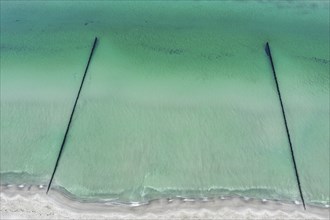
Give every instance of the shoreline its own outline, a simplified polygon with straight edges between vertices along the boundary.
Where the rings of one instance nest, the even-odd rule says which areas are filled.
[[[198,199],[197,200],[180,198],[151,200],[148,204],[133,204],[128,205],[109,202],[102,203],[98,202],[85,202],[70,198],[57,190],[52,190],[47,196],[46,191],[46,187],[35,186],[23,187],[19,185],[9,187],[0,185],[1,192],[0,196],[1,202],[0,215],[2,219],[18,219],[22,218],[47,219],[69,218],[90,219],[153,219],[157,218],[172,219],[208,219],[212,218],[221,219],[240,219],[244,218],[251,219],[329,219],[330,215],[330,211],[329,207],[319,207],[307,205],[305,211],[301,204],[287,203],[281,201],[259,200],[250,198],[234,197],[227,197]]]

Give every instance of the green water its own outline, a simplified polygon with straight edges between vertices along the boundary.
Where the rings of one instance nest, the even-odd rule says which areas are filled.
[[[166,197],[180,196],[197,198],[208,196],[233,195],[282,200],[300,200],[298,189],[283,119],[270,64],[264,50],[265,41],[270,41],[285,108],[304,196],[307,203],[329,205],[329,3],[325,1],[287,1],[271,2],[249,1],[119,2],[26,2],[1,2],[1,183],[47,184],[53,170],[94,37],[98,35],[99,39],[78,103],[61,159],[52,186],[62,188],[77,197],[86,199],[115,198],[120,202],[144,201]]]

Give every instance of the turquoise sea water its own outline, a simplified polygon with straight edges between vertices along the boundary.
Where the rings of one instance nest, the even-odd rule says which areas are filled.
[[[153,199],[180,196],[194,198],[227,195],[284,200],[300,200],[298,189],[283,119],[270,64],[264,50],[265,42],[270,42],[292,140],[305,201],[309,204],[329,204],[329,3],[325,1],[179,1],[114,2],[94,1],[44,1],[20,2],[1,1],[1,183],[47,184],[51,176],[94,38],[98,35],[99,39],[76,109],[66,143],[52,186],[60,187],[76,197],[86,199],[116,199],[120,202],[143,202]]]

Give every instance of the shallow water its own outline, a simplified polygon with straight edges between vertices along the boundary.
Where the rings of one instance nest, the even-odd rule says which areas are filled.
[[[1,2],[1,183],[47,183],[53,170],[94,37],[98,36],[99,40],[76,110],[65,147],[54,180],[54,186],[63,187],[75,196],[87,199],[104,198],[117,198],[121,202],[144,201],[157,198],[178,196],[197,197],[232,195],[284,200],[300,200],[283,119],[270,64],[264,52],[265,42],[270,41],[277,72],[306,203],[329,204],[329,21],[329,3],[322,1],[281,1],[276,3],[259,1],[187,2],[62,2]]]

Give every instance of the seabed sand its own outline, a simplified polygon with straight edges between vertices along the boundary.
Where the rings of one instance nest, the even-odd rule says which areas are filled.
[[[148,204],[142,205],[116,205],[113,203],[89,203],[72,200],[60,193],[54,190],[50,191],[48,195],[45,192],[45,186],[17,186],[11,185],[7,186],[0,186],[1,192],[0,197],[1,201],[0,214],[0,219],[103,219],[329,219],[330,215],[330,207],[324,208],[308,206],[306,212],[300,204],[290,203],[285,203],[277,201],[264,201],[248,198],[230,198],[226,197],[192,200],[180,198],[171,200],[165,199],[152,201]]]

